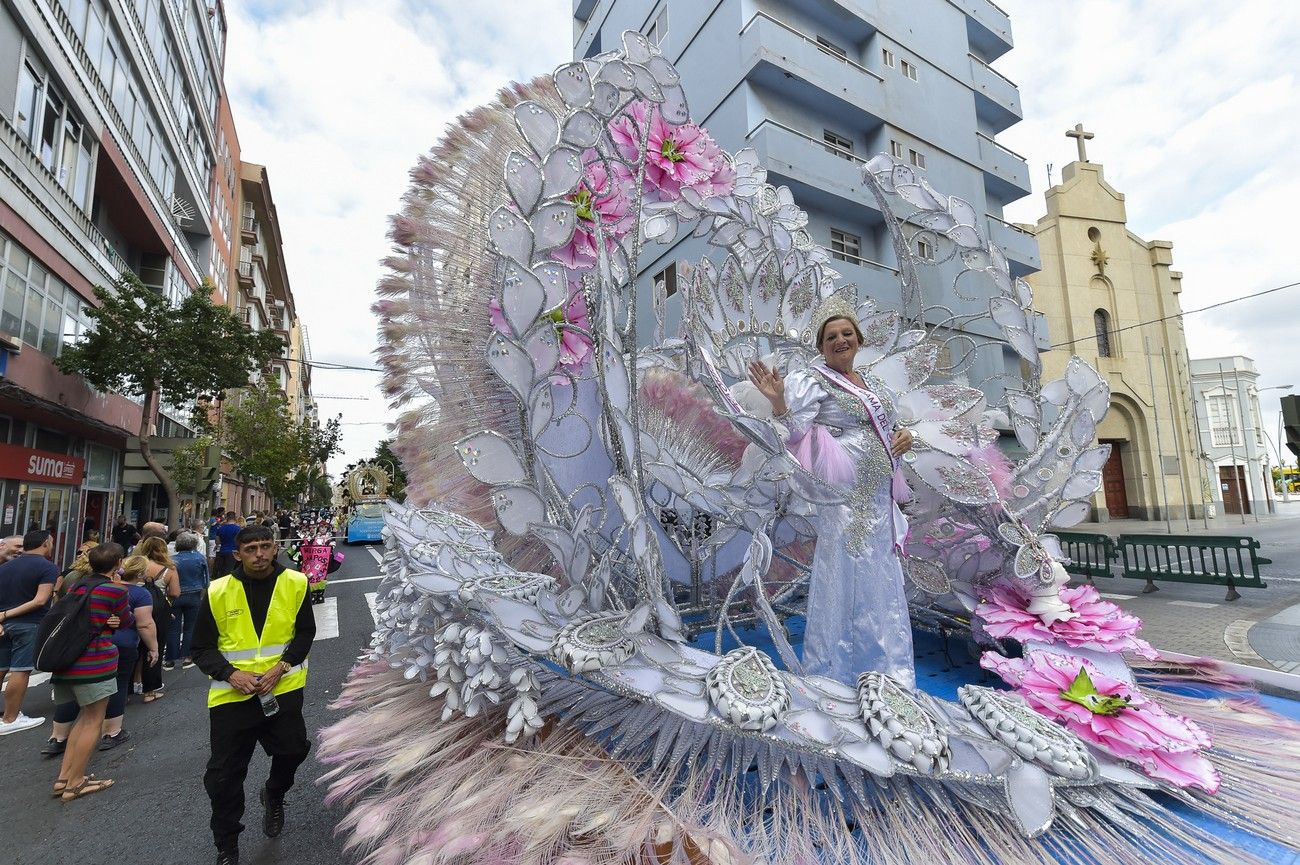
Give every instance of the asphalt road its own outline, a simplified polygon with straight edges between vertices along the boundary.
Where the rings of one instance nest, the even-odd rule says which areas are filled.
[[[117,865],[186,865],[216,860],[208,825],[210,810],[201,780],[208,755],[207,679],[195,668],[165,673],[165,698],[145,706],[135,696],[127,706],[125,726],[133,738],[113,751],[94,754],[89,771],[117,781],[112,789],[66,804],[48,795],[58,769],[57,758],[43,758],[37,753],[49,735],[53,708],[48,685],[30,688],[23,711],[48,718],[43,727],[0,738],[0,863],[23,865],[111,862]],[[374,592],[378,581],[377,545],[344,546],[345,562],[332,578],[326,604],[315,607],[318,627],[305,703],[307,727],[312,736],[339,716],[327,708],[353,663],[367,645],[374,623],[365,594]],[[259,750],[251,765],[246,788],[249,803],[241,846],[242,865],[343,865],[352,861],[333,832],[337,817],[323,808],[325,789],[314,782],[326,771],[313,755],[298,771],[298,783],[287,798],[287,825],[280,839],[263,838],[257,792],[269,769],[269,759]]]

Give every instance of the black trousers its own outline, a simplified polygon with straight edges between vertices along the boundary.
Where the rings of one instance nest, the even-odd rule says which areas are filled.
[[[209,709],[211,754],[204,777],[204,785],[211,801],[212,811],[210,826],[218,850],[235,846],[244,827],[241,821],[245,808],[244,782],[255,747],[259,744],[272,759],[270,773],[266,786],[268,799],[281,800],[294,783],[296,770],[307,758],[310,748],[303,716],[303,693],[301,689],[277,696],[280,708],[276,715],[265,717],[256,698]]]

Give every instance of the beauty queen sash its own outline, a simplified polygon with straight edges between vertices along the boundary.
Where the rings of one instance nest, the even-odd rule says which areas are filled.
[[[907,520],[897,505],[911,500],[911,492],[906,483],[899,460],[892,455],[888,414],[883,403],[874,392],[856,385],[845,376],[823,364],[815,364],[808,368],[829,385],[837,388],[859,401],[891,460],[893,471],[891,483],[892,519],[896,551],[902,556],[907,530]],[[847,470],[848,483],[853,481],[852,461],[838,441],[824,425],[814,423],[808,434],[794,445],[793,453],[804,467],[833,482],[842,483]]]

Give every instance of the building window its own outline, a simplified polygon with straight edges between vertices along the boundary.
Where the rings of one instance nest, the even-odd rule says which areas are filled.
[[[1240,433],[1240,419],[1233,399],[1226,395],[1215,395],[1207,397],[1207,412],[1210,429],[1212,447],[1233,447],[1243,445]]]
[[[3,287],[3,298],[0,302],[0,330],[20,338],[36,349],[50,356],[59,356],[63,346],[76,340],[90,327],[90,319],[86,312],[90,307],[65,283],[47,270],[14,241],[0,234],[0,251],[7,247],[7,254],[0,256],[0,283]]]
[[[895,68],[895,57],[893,52],[887,48],[882,48],[882,61],[885,67]]]
[[[1094,313],[1094,324],[1096,336],[1098,357],[1112,357],[1111,331],[1110,318],[1107,312],[1102,309],[1097,309]]]
[[[853,142],[850,140],[828,129],[824,129],[823,136],[828,151],[848,160],[853,160]]]
[[[653,276],[652,283],[657,285],[659,282],[663,282],[665,287],[665,298],[670,297],[677,293],[678,289],[676,262],[673,262]]]
[[[666,5],[657,13],[645,34],[650,43],[657,46],[661,46],[666,38],[668,31],[668,11]]]
[[[863,260],[861,256],[861,237],[833,227],[830,231],[831,241],[831,251],[833,259],[855,263],[859,263]]]
[[[891,156],[897,159],[902,159],[904,154],[904,148],[901,142],[891,139],[889,143]]]
[[[929,261],[934,259],[934,245],[929,241],[920,237],[916,243],[917,254],[920,259]]]
[[[925,154],[922,153],[914,149],[909,149],[909,160],[912,165],[922,169],[927,167]]]
[[[842,59],[847,59],[847,53],[845,49],[826,38],[822,36],[818,35],[816,39],[820,49],[824,52]]]
[[[904,60],[901,63],[901,70],[904,75],[911,80],[915,81],[918,79],[916,66],[908,61]]]

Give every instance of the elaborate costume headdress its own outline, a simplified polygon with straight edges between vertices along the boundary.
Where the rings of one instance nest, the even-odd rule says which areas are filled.
[[[814,343],[813,347],[817,348],[817,342],[824,326],[828,321],[838,318],[846,318],[854,322],[857,327],[858,316],[856,308],[856,292],[853,286],[846,286],[835,291],[826,297],[813,312],[810,334]]]

